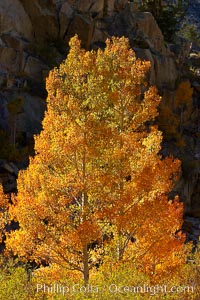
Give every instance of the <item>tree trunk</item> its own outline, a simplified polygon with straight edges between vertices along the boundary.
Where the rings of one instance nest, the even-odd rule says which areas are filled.
[[[83,221],[86,221],[86,209],[88,205],[88,198],[86,190],[86,181],[85,183],[86,177],[86,149],[84,149],[83,156],[83,187],[84,185],[82,196],[82,207]],[[89,259],[88,246],[86,243],[83,247],[83,267],[84,283],[85,287],[88,283],[89,281]],[[84,140],[86,146],[87,139],[86,134],[84,131]]]
[[[89,257],[88,253],[87,244],[83,247],[83,267],[84,283],[85,287],[88,284],[89,280],[89,266],[88,261]]]

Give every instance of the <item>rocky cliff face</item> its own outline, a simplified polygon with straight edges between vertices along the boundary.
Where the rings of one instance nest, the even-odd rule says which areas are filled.
[[[190,51],[187,43],[181,46],[176,54],[165,45],[163,35],[151,13],[138,11],[137,5],[127,0],[16,0],[0,1],[0,122],[1,128],[10,133],[12,130],[19,145],[23,136],[24,145],[29,145],[32,136],[41,130],[41,122],[45,109],[45,100],[46,96],[45,85],[45,78],[52,67],[58,65],[66,56],[68,49],[68,41],[74,34],[78,34],[82,42],[82,46],[88,49],[96,49],[105,46],[105,40],[113,35],[128,37],[138,57],[151,62],[151,69],[149,73],[149,83],[157,85],[161,94],[165,97],[173,97],[177,81],[183,76],[187,76],[180,67],[184,62]],[[183,154],[168,144],[164,152],[166,154],[171,153],[190,163],[183,175],[177,187],[186,203],[186,213],[197,222],[197,217],[200,217],[199,180],[199,161],[200,157],[198,116],[200,104],[199,99],[200,85],[199,76],[191,79],[195,91],[193,112],[189,126],[184,132],[188,146]],[[20,108],[14,111],[10,109],[19,97],[21,99]],[[5,161],[0,162],[1,172],[9,172],[5,168]]]
[[[174,58],[172,53],[165,47],[163,36],[154,19],[150,13],[142,13],[138,12],[134,4],[126,0],[121,1],[109,0],[85,0],[80,1],[70,0],[50,0],[46,1],[38,0],[33,1],[21,0],[9,0],[0,2],[0,78],[1,98],[4,99],[4,108],[6,111],[6,103],[19,96],[24,98],[23,112],[18,119],[17,130],[25,132],[29,136],[40,131],[40,124],[45,106],[43,99],[46,96],[41,84],[52,67],[59,64],[65,57],[67,52],[67,43],[72,36],[77,33],[82,41],[82,45],[87,49],[104,47],[105,39],[114,35],[124,35],[128,37],[138,56],[151,61],[150,84],[156,83],[160,88],[165,86],[173,89],[178,75]],[[7,119],[3,120],[5,126],[9,126]]]
[[[190,1],[189,7],[187,13],[187,17],[190,23],[195,24],[197,27],[200,33],[200,1],[198,0],[192,0],[194,1]]]

